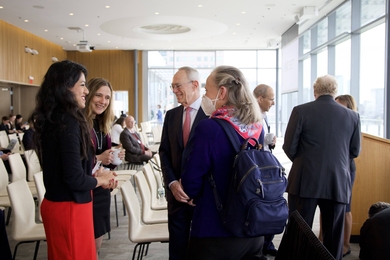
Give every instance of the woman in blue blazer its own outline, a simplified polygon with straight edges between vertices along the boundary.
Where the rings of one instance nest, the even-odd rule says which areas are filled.
[[[214,177],[222,202],[226,200],[230,178],[233,173],[233,164],[235,152],[224,130],[217,121],[212,118],[227,120],[236,131],[238,136],[242,141],[249,137],[259,138],[262,128],[260,123],[262,118],[256,102],[241,71],[234,67],[228,66],[221,66],[214,69],[206,81],[206,93],[202,99],[202,107],[205,113],[212,115],[210,119],[201,121],[195,129],[195,133],[188,145],[188,157],[182,177],[182,184],[187,195],[191,198],[188,203],[195,206],[187,255],[187,259],[243,259],[247,257],[260,257],[263,243],[263,237],[245,238],[233,236],[223,225],[217,210],[212,189],[207,179],[211,173]]]

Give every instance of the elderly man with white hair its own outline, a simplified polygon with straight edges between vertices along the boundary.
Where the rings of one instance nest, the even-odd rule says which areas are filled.
[[[336,260],[342,260],[343,238],[343,231],[346,205],[349,201],[351,192],[350,159],[357,157],[360,151],[360,119],[357,113],[338,104],[334,99],[337,93],[337,80],[332,76],[326,75],[316,79],[313,87],[315,100],[311,102],[294,107],[289,120],[286,130],[283,149],[293,163],[289,174],[287,190],[290,213],[297,209],[309,226],[312,227],[315,211],[318,204],[322,215],[323,243]]]

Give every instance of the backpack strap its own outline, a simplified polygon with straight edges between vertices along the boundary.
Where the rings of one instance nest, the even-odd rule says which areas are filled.
[[[241,143],[238,138],[236,131],[234,129],[230,124],[230,123],[225,120],[216,118],[212,118],[218,123],[219,123],[222,128],[223,128],[229,139],[234,148],[236,153],[238,153],[239,152],[241,147]]]
[[[222,119],[212,118],[214,120],[221,125],[228,137],[234,148],[237,154],[240,150],[241,145],[236,133],[234,129],[227,121]],[[216,187],[215,181],[212,174],[208,177],[208,180],[213,190],[213,193],[216,206],[222,220],[224,219],[224,217],[222,213],[222,211],[224,208],[221,201],[219,194]]]

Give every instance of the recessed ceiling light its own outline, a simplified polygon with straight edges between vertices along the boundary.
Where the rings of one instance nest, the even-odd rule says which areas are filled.
[[[203,7],[203,5],[198,5],[199,8]]]
[[[246,14],[246,12],[244,11],[241,12],[242,14]]]
[[[70,16],[73,16],[75,14],[73,13],[69,13]]]
[[[85,23],[85,27],[88,27],[90,25],[86,24]]]
[[[96,34],[99,36],[100,36],[100,33]]]
[[[46,29],[43,31],[48,32],[48,30]]]
[[[233,32],[233,35],[237,34],[235,33],[237,32]]]
[[[63,37],[60,37],[60,40],[63,40]]]
[[[235,24],[238,26],[241,24],[239,23]]]
[[[0,6],[0,9],[3,9],[3,6]]]
[[[30,21],[26,19],[26,20],[23,21],[26,22],[26,23]]]
[[[107,5],[107,6],[104,7],[107,8],[107,9],[111,7]]]
[[[110,41],[108,41],[106,42],[110,43]]]
[[[155,15],[159,15],[159,12],[155,12]]]

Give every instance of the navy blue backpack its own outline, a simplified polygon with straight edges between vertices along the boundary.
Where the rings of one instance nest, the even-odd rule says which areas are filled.
[[[282,233],[285,227],[289,212],[287,202],[283,195],[287,185],[287,180],[285,176],[285,170],[274,155],[270,152],[264,151],[256,139],[252,138],[248,138],[241,144],[236,132],[230,124],[225,120],[215,119],[223,128],[227,134],[237,153],[233,162],[234,173],[230,182],[228,196],[226,202],[223,204],[218,193],[215,182],[212,175],[209,176],[209,181],[213,189],[216,206],[225,228],[238,237],[256,237],[270,234],[278,234]],[[257,144],[253,147],[249,142]]]

